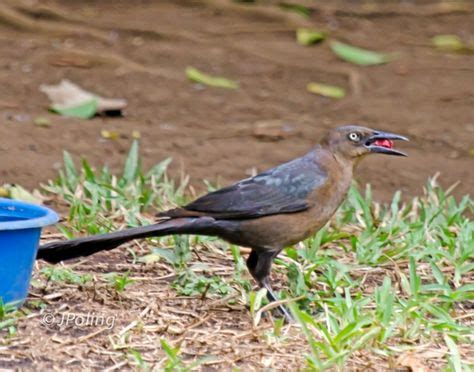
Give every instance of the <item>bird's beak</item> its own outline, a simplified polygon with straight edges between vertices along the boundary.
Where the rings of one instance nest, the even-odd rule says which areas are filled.
[[[372,153],[379,153],[391,155],[402,156],[407,156],[406,154],[400,151],[393,149],[393,141],[397,140],[408,141],[410,140],[403,136],[396,134],[380,131],[375,131],[372,136],[367,139],[365,143],[365,147]]]

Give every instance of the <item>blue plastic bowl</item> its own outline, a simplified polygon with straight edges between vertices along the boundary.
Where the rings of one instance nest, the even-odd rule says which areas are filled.
[[[42,227],[56,223],[58,220],[58,215],[53,211],[44,207],[15,200],[0,198],[0,297],[4,304],[10,303],[16,306],[21,305],[27,297],[32,270],[36,256]]]

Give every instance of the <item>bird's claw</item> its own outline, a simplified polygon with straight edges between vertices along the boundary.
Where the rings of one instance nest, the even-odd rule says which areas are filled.
[[[285,323],[289,324],[294,323],[294,320],[292,316],[288,310],[284,305],[279,305],[277,309],[278,309],[279,312],[283,317],[285,321]]]

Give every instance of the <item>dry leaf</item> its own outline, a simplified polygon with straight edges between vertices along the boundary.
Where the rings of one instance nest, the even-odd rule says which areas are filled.
[[[187,67],[185,72],[188,79],[194,82],[209,86],[230,89],[236,89],[240,86],[238,83],[232,80],[219,76],[212,76],[204,73],[193,67]]]
[[[296,32],[297,38],[297,42],[301,45],[307,46],[315,44],[320,42],[324,40],[326,36],[325,32],[317,30],[305,28],[298,28]]]
[[[264,121],[256,122],[253,131],[253,136],[260,140],[265,141],[278,141],[283,139],[295,133],[292,126],[288,124],[283,123],[277,120],[278,121]]]
[[[41,127],[49,127],[51,126],[51,122],[48,118],[44,117],[38,117],[34,120],[34,124]]]
[[[345,90],[343,88],[331,85],[316,83],[312,82],[307,85],[307,90],[312,93],[315,94],[330,98],[339,99],[344,98],[346,94]]]
[[[90,68],[92,68],[96,63],[90,58],[86,56],[82,56],[75,53],[62,52],[52,55],[49,59],[49,63],[54,66],[65,67]]]
[[[23,201],[37,204],[41,204],[43,200],[43,197],[39,191],[35,189],[31,193],[20,185],[12,184],[5,184],[0,187],[0,196]]]
[[[139,131],[135,130],[133,131],[132,132],[132,138],[136,139],[140,139],[141,137],[141,133]]]
[[[66,115],[86,118],[92,116],[96,113],[104,113],[108,111],[120,111],[126,107],[127,103],[125,99],[112,99],[101,97],[85,90],[68,80],[63,80],[57,85],[41,85],[39,90],[47,94],[52,103],[51,109],[59,113]]]
[[[106,139],[115,140],[117,140],[120,136],[119,132],[106,130],[101,130],[101,136]]]
[[[5,187],[1,186],[3,187],[0,187],[0,197],[5,198],[9,197],[10,195],[10,194],[9,190]]]
[[[422,360],[420,355],[417,355],[411,352],[407,352],[402,354],[398,357],[396,362],[398,366],[404,367],[408,367],[412,372],[429,372],[430,368],[425,365],[424,366],[423,360]]]

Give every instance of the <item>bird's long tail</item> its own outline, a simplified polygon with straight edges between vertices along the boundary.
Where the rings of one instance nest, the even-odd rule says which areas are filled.
[[[78,257],[88,256],[100,251],[114,249],[122,244],[132,240],[141,238],[162,236],[176,234],[197,234],[212,235],[213,227],[215,220],[207,217],[193,218],[185,217],[166,220],[155,224],[141,227],[137,227],[111,233],[75,239],[67,241],[61,241],[48,243],[39,247],[37,259],[42,259],[50,263],[54,263]]]

